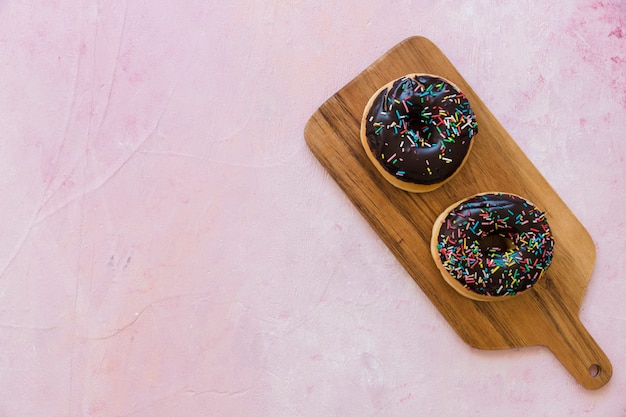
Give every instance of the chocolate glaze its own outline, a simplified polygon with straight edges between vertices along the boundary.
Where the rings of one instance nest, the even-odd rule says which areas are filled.
[[[395,81],[391,88],[382,90],[373,101],[365,120],[365,132],[370,149],[384,169],[402,181],[418,184],[435,184],[443,181],[452,175],[461,165],[469,149],[471,139],[477,134],[477,126],[474,114],[465,95],[454,86],[442,78],[420,74],[401,78]]]
[[[554,243],[549,226],[544,214],[529,202],[518,196],[499,193],[490,193],[469,198],[450,211],[440,226],[437,248],[443,266],[456,280],[470,290],[482,295],[495,296],[514,295],[529,288],[537,282],[552,262]]]

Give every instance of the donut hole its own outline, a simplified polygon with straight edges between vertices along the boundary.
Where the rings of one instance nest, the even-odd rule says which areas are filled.
[[[415,132],[417,138],[422,140],[430,145],[432,145],[431,137],[434,130],[434,125],[432,125],[432,120],[428,117],[418,114],[414,115],[411,115],[407,121],[407,126],[409,130]],[[418,141],[417,145],[420,146],[420,141]]]
[[[499,255],[505,254],[507,252],[512,251],[517,249],[517,246],[512,238],[508,235],[501,233],[490,233],[481,238],[478,242],[479,246],[481,250],[484,254]]]

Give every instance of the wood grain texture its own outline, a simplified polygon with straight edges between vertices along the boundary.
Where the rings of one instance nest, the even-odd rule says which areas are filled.
[[[599,389],[611,379],[612,368],[609,360],[578,319],[580,305],[595,262],[595,247],[590,235],[441,51],[430,40],[414,36],[394,47],[328,100],[314,113],[305,128],[305,138],[309,147],[428,297],[464,341],[473,347],[484,349],[500,349],[539,345],[548,347],[581,385],[589,389]],[[371,95],[382,85],[413,71],[436,74],[456,83],[467,96],[476,115],[479,129],[470,157],[460,173],[438,190],[422,194],[412,194],[396,188],[383,179],[366,155],[359,138],[360,121],[364,107]],[[545,211],[555,239],[554,261],[543,279],[532,290],[510,300],[496,303],[474,301],[459,294],[445,282],[432,259],[429,247],[433,222],[442,211],[452,203],[477,193],[491,191],[507,192],[523,196]],[[588,370],[595,364],[601,371],[593,377]]]

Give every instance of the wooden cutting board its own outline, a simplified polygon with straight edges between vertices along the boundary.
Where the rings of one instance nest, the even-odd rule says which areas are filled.
[[[589,389],[601,388],[612,376],[612,364],[580,321],[578,315],[582,298],[591,274],[595,259],[595,247],[590,235],[442,52],[429,39],[414,37],[403,41],[385,54],[322,105],[312,116],[305,127],[305,138],[309,147],[452,327],[471,346],[482,349],[500,349],[539,345],[548,347],[580,384]],[[467,96],[476,115],[479,128],[470,157],[460,173],[439,189],[425,194],[412,194],[396,188],[385,181],[372,165],[361,146],[359,134],[361,116],[368,99],[381,85],[407,74],[420,72],[439,75],[455,83]],[[555,252],[553,262],[543,279],[531,290],[507,301],[489,303],[470,300],[459,294],[445,282],[431,257],[429,246],[434,219],[450,204],[474,194],[489,191],[509,192],[523,196],[545,211],[555,239]]]

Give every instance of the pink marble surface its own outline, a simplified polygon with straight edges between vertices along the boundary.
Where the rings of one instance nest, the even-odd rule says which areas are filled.
[[[21,1],[0,0],[0,228],[0,416],[529,416],[626,416],[625,255],[626,158],[626,4],[622,1],[533,2],[377,1],[176,2],[171,0],[94,2],[73,0]],[[305,122],[320,104],[393,45],[413,34],[429,37],[442,49],[587,228],[597,245],[597,263],[581,308],[580,318],[613,362],[614,379],[598,392],[579,386],[549,351],[540,347],[494,352],[471,349],[459,339],[310,153],[302,137]]]

